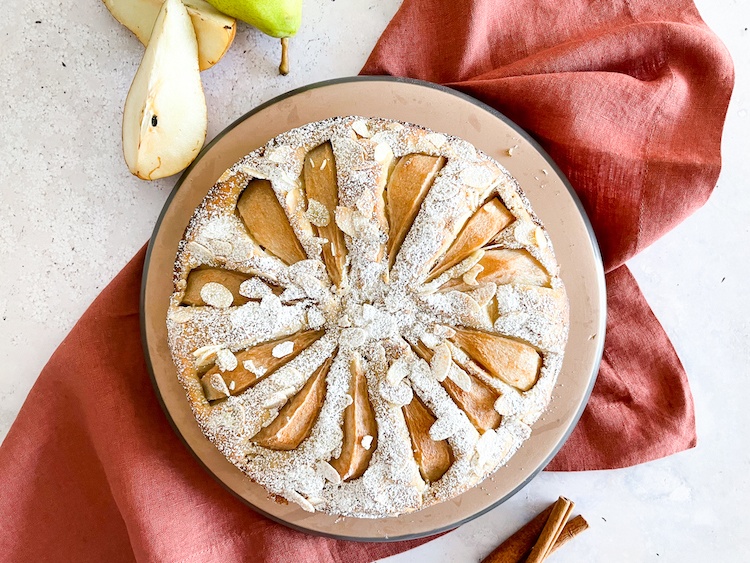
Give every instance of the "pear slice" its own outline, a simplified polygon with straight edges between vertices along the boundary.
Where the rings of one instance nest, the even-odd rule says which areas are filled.
[[[255,179],[250,181],[238,199],[237,208],[239,214],[249,233],[257,243],[289,265],[307,258],[305,252],[292,228],[286,215],[277,198],[269,180],[263,180]]]
[[[528,285],[544,287],[550,287],[550,276],[540,263],[529,253],[525,250],[519,249],[491,249],[486,251],[478,264],[482,266],[482,270],[476,277],[477,284],[492,282],[498,285],[511,284]],[[461,279],[455,278],[448,281],[443,287],[465,291],[477,287],[462,283]]]
[[[455,328],[456,333],[451,340],[491,375],[512,386],[524,391],[530,389],[536,382],[541,364],[541,357],[537,350],[530,345],[498,335],[465,328]]]
[[[497,233],[512,223],[516,219],[496,196],[486,203],[469,219],[445,254],[431,274],[429,279],[433,279],[448,269],[457,264],[478,249],[494,238]]]
[[[329,462],[344,481],[357,479],[364,473],[377,446],[377,427],[373,409],[370,402],[367,387],[367,382],[359,358],[355,357],[350,363],[351,381],[350,391],[353,401],[344,411],[343,420],[343,440],[342,449],[339,457]]]
[[[402,407],[405,421],[411,438],[414,456],[423,479],[428,482],[434,482],[440,479],[453,463],[453,454],[447,440],[435,441],[430,438],[429,431],[436,419],[416,395],[410,403]]]
[[[392,173],[386,188],[387,207],[389,216],[389,237],[387,243],[387,250],[389,258],[389,267],[393,265],[395,257],[403,242],[437,174],[445,163],[445,158],[416,154],[411,154],[403,157],[398,161]]]
[[[481,432],[499,427],[502,419],[499,413],[494,409],[494,405],[500,394],[472,375],[467,373],[472,382],[471,388],[467,391],[462,389],[448,377],[441,383],[458,407],[463,410],[474,427]]]
[[[330,143],[325,143],[310,151],[305,158],[303,172],[305,190],[308,201],[315,200],[326,209],[330,219],[324,226],[314,227],[318,236],[326,239],[330,242],[323,247],[323,259],[333,283],[337,286],[341,284],[346,261],[347,251],[344,236],[334,220],[335,210],[338,205],[338,191],[336,167],[333,151]]]
[[[261,429],[251,440],[257,444],[264,447],[277,450],[294,450],[309,436],[323,404],[326,388],[326,377],[331,364],[330,356],[311,376],[300,391],[285,404],[271,424]]]
[[[461,370],[471,381],[471,385],[465,390],[458,386],[451,378],[447,377],[440,382],[454,402],[467,416],[476,429],[480,431],[497,428],[501,422],[501,417],[493,407],[500,393],[490,387],[473,375],[463,370],[451,360],[451,369]],[[419,340],[413,347],[418,356],[429,362],[435,353]]]
[[[203,0],[183,0],[194,27],[198,45],[198,51],[200,70],[204,70],[211,67],[223,57],[234,39],[236,31],[236,24],[235,19],[219,11]],[[136,35],[143,45],[148,45],[163,0],[104,0],[104,4],[118,21]]]
[[[124,105],[122,138],[124,157],[130,171],[139,178],[151,180],[172,175],[186,168],[195,158],[203,146],[206,134],[207,112],[200,76],[196,38],[193,25],[185,7],[180,0],[166,0],[155,22],[151,39],[130,88]]]
[[[235,19],[221,12],[203,0],[183,0],[194,27],[198,46],[199,67],[201,71],[208,69],[218,62],[226,53],[234,40],[236,32],[236,23]],[[130,29],[146,47],[149,42],[156,17],[163,2],[162,0],[104,0],[105,4],[118,21]]]
[[[324,332],[311,330],[297,333],[284,338],[258,345],[239,352],[235,354],[238,364],[234,370],[221,372],[215,364],[201,378],[204,390],[214,386],[210,385],[212,376],[218,373],[223,379],[232,395],[236,395],[267,377],[293,359],[314,342],[323,336]],[[277,348],[278,346],[288,342],[292,343],[291,353],[281,355],[279,351],[286,347]]]
[[[242,305],[248,302],[249,299],[239,294],[239,288],[241,284],[252,276],[248,274],[216,268],[198,268],[190,271],[187,278],[187,283],[182,303],[183,305],[198,306],[205,306],[206,304],[203,300],[200,293],[203,286],[210,282],[218,283],[225,287],[232,293],[233,299],[232,306]]]

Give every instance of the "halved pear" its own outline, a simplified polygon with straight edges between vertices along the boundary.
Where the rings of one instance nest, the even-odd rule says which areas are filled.
[[[359,358],[355,357],[350,363],[351,381],[350,391],[353,401],[344,411],[343,422],[343,440],[342,449],[339,457],[329,462],[344,481],[356,479],[364,473],[377,446],[377,427],[373,409],[370,402],[367,387],[367,382]],[[363,445],[363,439],[368,441]]]
[[[203,145],[206,136],[207,112],[200,76],[196,39],[193,25],[185,7],[180,0],[166,0],[155,22],[151,39],[126,98],[123,115],[123,149],[126,162],[131,172],[140,178],[151,180],[172,175],[186,168],[196,157]]]
[[[347,251],[344,236],[334,220],[335,210],[338,205],[338,189],[335,160],[331,144],[326,142],[312,150],[306,155],[303,170],[303,174],[305,190],[308,200],[315,200],[326,208],[330,219],[325,225],[315,228],[317,236],[324,238],[329,241],[323,248],[323,259],[333,283],[338,286],[341,282],[345,266]]]
[[[288,401],[282,408],[275,419],[267,426],[261,429],[251,440],[257,444],[274,450],[294,450],[309,436],[323,404],[326,388],[326,377],[331,364],[330,356],[310,377],[301,390]]]
[[[430,438],[429,431],[436,419],[416,395],[410,403],[402,407],[404,417],[411,439],[415,460],[425,481],[434,482],[441,478],[450,467],[453,462],[453,454],[447,440],[435,441]]]
[[[264,343],[239,352],[235,354],[238,364],[234,370],[222,372],[214,365],[201,378],[204,389],[209,389],[212,376],[217,373],[222,377],[232,395],[236,395],[267,377],[293,359],[314,342],[323,336],[324,332],[310,330],[297,333],[284,338]],[[288,342],[292,342],[291,353],[280,355],[279,350],[285,349],[276,347]]]
[[[239,288],[242,283],[251,277],[251,275],[219,268],[199,268],[190,271],[187,278],[187,283],[183,299],[181,304],[195,306],[205,306],[206,304],[203,300],[200,293],[202,288],[206,283],[213,282],[218,283],[225,287],[232,293],[233,299],[232,305],[242,305],[248,302],[249,299],[239,294]]]
[[[458,386],[450,377],[446,377],[441,384],[459,408],[464,411],[472,424],[480,431],[497,428],[501,422],[501,417],[493,407],[500,393],[487,385],[476,377],[462,369],[451,360],[451,369],[462,370],[471,381],[471,385],[466,391]],[[413,347],[416,353],[430,363],[434,352],[420,341]]]
[[[482,271],[477,274],[476,279],[477,284],[492,282],[498,285],[511,284],[530,285],[544,287],[550,287],[550,276],[540,263],[529,253],[522,249],[491,249],[486,251],[478,264],[482,266]],[[459,278],[455,278],[448,281],[443,287],[465,291],[477,287],[466,284]]]
[[[286,214],[280,204],[270,182],[266,180],[255,179],[250,181],[240,196],[237,205],[237,210],[249,233],[257,243],[286,263],[291,264],[306,259],[306,255],[290,224]]]
[[[200,71],[211,67],[223,57],[234,39],[236,31],[236,24],[235,19],[221,12],[203,0],[183,0],[192,21],[197,40]],[[105,5],[117,20],[135,34],[138,39],[147,47],[156,20],[164,0],[103,0]]]
[[[515,218],[496,196],[486,203],[469,219],[445,254],[430,275],[430,279],[433,279],[462,260],[494,238],[497,233],[512,223]]]
[[[396,255],[414,220],[437,174],[445,163],[445,158],[418,154],[410,154],[401,158],[396,165],[387,184],[386,193],[389,223],[389,237],[387,243],[387,250],[389,258],[389,266],[393,265]]]
[[[541,357],[537,350],[530,345],[495,334],[464,328],[455,328],[456,334],[450,339],[491,375],[512,386],[524,391],[530,389],[536,382],[541,365]]]

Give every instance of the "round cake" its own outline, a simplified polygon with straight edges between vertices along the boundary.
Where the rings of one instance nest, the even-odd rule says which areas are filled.
[[[532,426],[548,404],[562,361],[568,330],[568,302],[549,237],[514,178],[497,162],[464,140],[393,120],[347,116],[312,123],[279,135],[229,168],[212,187],[190,221],[177,252],[167,323],[172,357],[199,426],[226,458],[278,500],[295,502],[306,510],[353,517],[386,517],[411,512],[454,497],[477,484],[506,462],[530,435]]]

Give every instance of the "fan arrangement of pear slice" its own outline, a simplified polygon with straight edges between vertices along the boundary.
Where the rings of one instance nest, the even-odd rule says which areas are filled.
[[[175,264],[175,285],[167,320],[171,353],[195,415],[204,432],[230,461],[270,492],[308,509],[363,518],[407,513],[453,497],[490,475],[516,451],[549,401],[562,361],[568,331],[568,302],[549,238],[514,179],[496,162],[462,140],[406,124],[378,118],[339,117],[289,131],[241,160],[221,177],[194,214],[180,247]]]
[[[210,68],[224,56],[236,35],[236,17],[282,41],[282,61],[279,69],[282,74],[288,73],[287,39],[295,34],[301,22],[301,0],[196,0],[102,0],[117,20],[133,32],[147,48],[127,96],[124,108],[122,138],[125,161],[131,173],[142,179],[153,180],[169,176],[184,170],[195,158],[203,146],[207,129],[207,109],[199,71]]]

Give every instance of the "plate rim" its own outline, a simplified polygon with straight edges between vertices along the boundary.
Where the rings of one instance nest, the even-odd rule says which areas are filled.
[[[144,260],[139,302],[139,309],[141,340],[147,371],[160,406],[171,428],[195,460],[220,486],[243,504],[259,514],[289,528],[312,535],[346,541],[379,543],[405,541],[434,536],[452,530],[489,512],[514,496],[534,479],[560,451],[577,425],[587,405],[598,377],[606,336],[606,319],[607,315],[606,282],[601,252],[593,227],[580,199],[566,176],[556,163],[537,141],[525,130],[499,111],[485,103],[465,93],[450,87],[422,80],[384,75],[363,75],[342,77],[320,81],[296,88],[274,97],[249,110],[220,131],[200,152],[195,159],[181,174],[162,207],[149,240]],[[388,82],[405,83],[432,89],[461,98],[498,118],[511,128],[538,152],[559,177],[572,199],[580,215],[588,234],[594,255],[597,281],[603,290],[598,297],[600,314],[598,321],[602,335],[597,344],[590,382],[579,407],[562,437],[546,458],[526,478],[510,491],[488,506],[457,522],[426,532],[384,537],[355,537],[314,530],[284,520],[267,512],[253,504],[231,488],[210,469],[182,435],[165,403],[154,372],[148,346],[145,306],[150,261],[154,244],[164,218],[181,186],[196,165],[224,136],[251,116],[286,99],[308,91],[333,85],[353,82]]]

